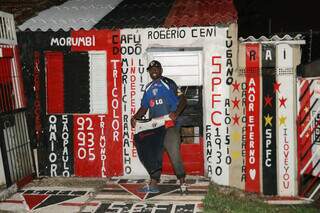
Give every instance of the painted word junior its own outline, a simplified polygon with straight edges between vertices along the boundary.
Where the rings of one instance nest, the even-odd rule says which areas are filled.
[[[66,37],[54,38],[56,37],[51,38],[50,45],[51,46],[87,46],[85,47],[91,46],[95,46],[95,36],[87,36],[83,37]]]

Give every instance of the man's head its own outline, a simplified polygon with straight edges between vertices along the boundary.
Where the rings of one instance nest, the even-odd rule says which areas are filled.
[[[152,80],[155,80],[161,77],[162,75],[162,67],[160,62],[155,60],[152,60],[149,64],[148,68],[147,66],[147,71],[148,71],[150,76]]]

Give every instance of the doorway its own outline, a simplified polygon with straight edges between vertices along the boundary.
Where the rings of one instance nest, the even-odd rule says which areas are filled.
[[[148,52],[148,61],[157,60],[162,64],[163,70],[163,76],[167,77],[175,81],[187,98],[187,106],[179,117],[182,121],[180,132],[181,134],[181,148],[182,158],[187,175],[204,175],[203,130],[203,103],[202,92],[203,88],[202,78],[203,74],[202,69],[203,64],[202,61],[202,49],[169,49],[159,48],[157,49],[150,49]],[[174,174],[169,157],[165,151],[163,158],[163,174]]]

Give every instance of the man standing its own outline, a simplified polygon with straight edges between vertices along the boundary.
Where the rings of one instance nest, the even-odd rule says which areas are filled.
[[[178,116],[179,116],[185,107],[187,103],[186,99],[184,95],[173,80],[162,76],[163,69],[159,61],[154,60],[149,63],[147,70],[152,80],[146,87],[145,92],[141,101],[141,106],[135,115],[131,119],[131,124],[134,129],[137,119],[141,119],[146,113],[149,108],[149,114],[150,118],[155,118],[167,115],[174,121],[176,121]],[[186,191],[185,175],[186,176],[180,153],[180,143],[181,143],[179,127],[178,126],[174,126],[167,129],[164,139],[164,147],[168,153],[174,169],[176,175],[180,182],[180,189],[182,193]],[[151,176],[150,187],[142,190],[145,192],[151,192],[156,193],[158,192],[157,187],[158,179]],[[170,97],[170,93],[173,93],[176,99],[176,104],[174,100],[174,98]],[[159,179],[162,172],[160,170]]]

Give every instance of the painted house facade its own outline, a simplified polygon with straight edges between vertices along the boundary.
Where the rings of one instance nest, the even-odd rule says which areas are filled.
[[[271,195],[294,196],[298,194],[297,151],[296,137],[297,127],[295,121],[297,112],[296,65],[300,63],[300,46],[303,42],[300,37],[273,37],[269,39],[256,39],[250,38],[238,41],[237,15],[233,2],[229,0],[218,1],[138,1],[134,3],[125,1],[114,1],[115,5],[99,22],[81,28],[81,21],[67,19],[62,23],[72,23],[59,28],[59,19],[50,19],[48,15],[38,16],[18,27],[23,31],[18,34],[24,71],[31,79],[30,83],[34,89],[29,93],[34,113],[34,135],[37,151],[37,171],[39,175],[52,176],[108,177],[121,176],[132,178],[146,177],[147,173],[139,161],[133,139],[134,130],[130,125],[130,118],[138,110],[146,84],[151,81],[146,69],[151,59],[159,60],[163,66],[163,75],[175,80],[187,97],[188,106],[182,114],[183,124],[181,129],[182,139],[181,151],[187,174],[206,176],[217,184],[234,186],[247,191]],[[168,156],[164,154],[163,173],[173,174]]]

